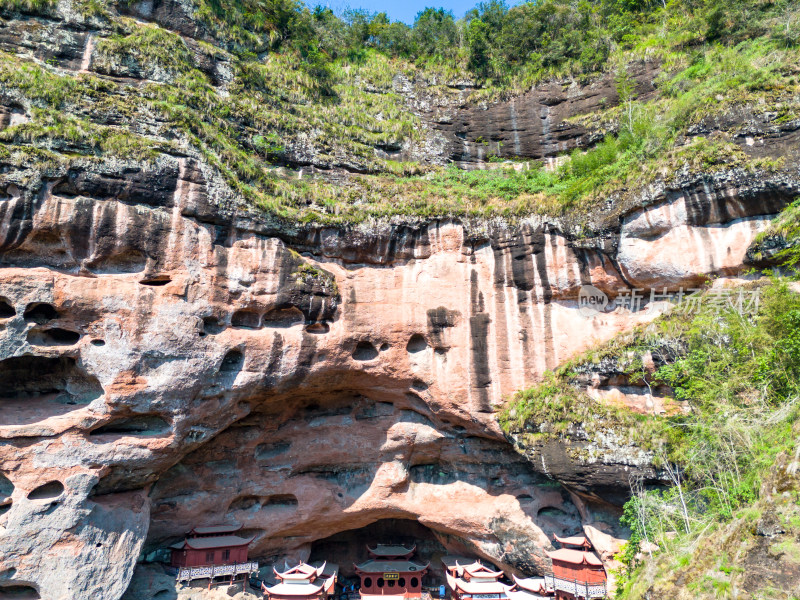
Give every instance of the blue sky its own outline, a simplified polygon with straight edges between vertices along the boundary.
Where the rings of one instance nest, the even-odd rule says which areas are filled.
[[[340,0],[306,0],[306,4],[310,6],[320,4],[328,7],[338,14],[350,7],[355,8],[362,8],[372,12],[386,12],[391,20],[398,20],[412,24],[418,12],[429,6],[451,10],[456,18],[460,18],[470,9],[474,7],[481,0]],[[507,5],[515,5],[519,1],[507,1]]]

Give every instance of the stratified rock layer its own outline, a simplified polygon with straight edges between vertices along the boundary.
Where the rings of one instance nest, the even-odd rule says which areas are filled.
[[[256,536],[251,553],[258,558],[309,557],[314,542],[385,519],[417,519],[443,547],[473,552],[520,573],[541,572],[550,533],[570,533],[586,524],[617,537],[600,496],[624,491],[631,470],[655,478],[646,453],[612,444],[592,460],[555,443],[528,460],[514,452],[498,428],[493,412],[506,398],[573,354],[655,314],[618,309],[588,318],[577,309],[577,289],[589,282],[613,297],[621,287],[690,287],[708,273],[735,274],[754,235],[792,192],[736,174],[675,190],[659,192],[600,241],[575,244],[546,222],[389,224],[343,229],[281,229],[215,209],[224,195],[202,163],[164,156],[152,165],[77,163],[36,176],[8,167],[0,207],[0,356],[2,421],[0,547],[3,569],[0,582],[32,586],[43,598],[120,597],[142,551],[146,556],[181,537],[193,525],[235,520]],[[670,264],[657,272],[650,265],[659,257]]]

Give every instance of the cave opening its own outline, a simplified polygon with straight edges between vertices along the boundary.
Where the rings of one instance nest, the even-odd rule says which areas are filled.
[[[36,303],[28,305],[23,315],[26,320],[35,322],[39,325],[58,318],[59,314],[53,306],[47,303]]]
[[[52,500],[58,498],[64,491],[64,485],[59,481],[55,480],[39,486],[28,493],[27,498],[30,500]]]
[[[423,586],[438,586],[445,583],[441,560],[448,552],[437,533],[414,519],[388,518],[376,521],[363,527],[343,531],[326,538],[313,542],[309,561],[332,561],[339,565],[341,575],[352,580],[356,577],[354,566],[368,560],[367,546],[373,547],[377,544],[396,544],[417,547],[412,560],[419,563],[430,563],[430,569],[423,579]]]
[[[81,334],[77,332],[61,328],[56,327],[45,329],[35,328],[28,332],[27,341],[32,345],[39,346],[68,346],[76,344],[81,339]]]
[[[172,281],[170,277],[166,275],[153,275],[155,276],[148,277],[141,280],[138,282],[142,285],[154,287],[164,286],[168,284]]]
[[[33,586],[22,584],[4,583],[0,585],[0,600],[36,600],[40,598],[38,591]]]
[[[10,302],[6,298],[0,297],[0,319],[4,319],[13,317],[16,315],[16,311]]]
[[[0,473],[0,516],[1,516],[10,510],[12,503],[11,497],[14,491],[14,485],[6,476]]]
[[[246,309],[242,309],[234,312],[231,318],[231,325],[236,328],[247,329],[259,329],[261,325],[261,314],[254,310]]]
[[[143,414],[113,420],[89,432],[90,437],[100,437],[111,436],[114,440],[119,436],[139,436],[143,437],[152,436],[159,436],[169,432],[171,425],[164,418],[156,414]]]
[[[97,378],[88,374],[78,366],[76,359],[71,357],[46,357],[25,355],[0,361],[0,407],[3,413],[3,425],[26,425],[69,412],[89,403],[99,397],[104,393]]]

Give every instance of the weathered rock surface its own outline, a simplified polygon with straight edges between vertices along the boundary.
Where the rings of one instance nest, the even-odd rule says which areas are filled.
[[[109,598],[122,594],[141,548],[147,554],[177,539],[193,524],[235,520],[256,535],[254,557],[308,557],[317,541],[385,519],[417,519],[445,547],[463,548],[520,572],[540,572],[550,533],[571,533],[583,523],[602,521],[610,508],[596,501],[622,497],[630,469],[654,478],[646,455],[609,445],[588,458],[553,444],[543,449],[541,465],[515,454],[500,432],[492,414],[505,397],[580,350],[652,315],[618,309],[586,319],[576,308],[579,285],[590,282],[613,295],[631,273],[645,273],[652,254],[628,251],[625,239],[648,240],[685,222],[685,195],[676,199],[624,220],[611,250],[577,246],[547,223],[466,225],[450,222],[327,230],[270,231],[254,219],[228,216],[214,208],[205,168],[191,160],[164,158],[152,167],[110,165],[76,164],[38,179],[7,167],[0,211],[0,296],[4,306],[0,329],[3,419],[0,470],[8,480],[0,540],[6,579],[34,587],[43,598],[86,597],[102,587]],[[691,220],[698,232],[670,259],[677,267],[661,280],[640,277],[635,284],[685,285],[710,272],[704,257],[725,243],[725,256],[741,256],[758,227],[748,227],[732,238],[724,231],[739,219],[778,209],[755,194],[752,201],[726,186],[725,196],[738,208]],[[719,184],[709,179],[707,197],[694,196],[696,205],[712,202]],[[721,262],[713,266],[728,274],[736,265]]]
[[[552,82],[534,88],[524,94],[490,104],[468,104],[456,107],[432,107],[428,117],[434,130],[442,131],[447,140],[447,151],[451,159],[468,163],[480,162],[490,157],[524,157],[543,159],[581,147],[587,147],[603,138],[604,133],[589,130],[586,126],[568,121],[570,117],[587,114],[602,108],[619,104],[619,96],[615,85],[614,74],[607,74],[590,84]],[[633,81],[637,99],[646,100],[656,94],[653,82],[658,72],[658,64],[647,62],[630,65],[628,75]]]
[[[521,222],[400,219],[351,227],[301,226],[240,209],[235,194],[199,155],[162,155],[150,164],[80,157],[36,167],[13,155],[0,160],[0,593],[12,589],[46,599],[121,598],[140,560],[150,560],[194,525],[235,520],[256,537],[250,555],[265,561],[346,551],[362,527],[374,535],[400,535],[403,521],[433,549],[477,554],[517,573],[541,573],[551,533],[570,534],[583,528],[609,560],[622,533],[613,525],[631,473],[657,478],[646,452],[619,444],[612,436],[587,441],[578,452],[556,441],[531,450],[530,461],[516,452],[497,426],[494,411],[504,400],[571,356],[657,314],[618,308],[587,317],[577,307],[580,286],[591,283],[614,300],[621,289],[636,288],[641,295],[694,286],[710,275],[734,276],[746,268],[747,249],[768,220],[800,192],[799,177],[730,171],[711,177],[686,175],[646,190],[617,221],[601,216],[594,237],[577,239],[563,222],[537,218]],[[540,158],[592,142],[592,133],[563,120],[615,100],[611,78],[585,88],[547,85],[489,108],[451,105],[434,108],[408,90],[407,100],[428,119],[430,161],[481,159],[481,152]],[[0,20],[0,47],[77,72],[99,70],[111,77],[160,78],[139,64],[104,62],[93,42],[98,31],[109,34],[100,17],[85,17],[60,2],[58,15]],[[129,13],[201,40],[208,35],[190,19],[182,2],[145,2],[128,6]],[[610,367],[583,382],[602,401],[626,401],[634,394]],[[2,90],[0,129],[25,120],[30,108],[11,90]],[[171,588],[141,565],[129,598],[152,597]],[[650,94],[653,65],[643,63],[635,73],[642,95]],[[223,84],[226,65],[216,63],[204,71]],[[659,395],[651,396],[639,409],[659,411]]]

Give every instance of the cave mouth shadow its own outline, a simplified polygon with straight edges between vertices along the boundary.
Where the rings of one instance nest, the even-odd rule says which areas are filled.
[[[440,558],[448,554],[464,554],[460,544],[451,545],[447,540],[448,536],[435,531],[412,518],[383,518],[364,526],[340,532],[312,543],[309,562],[322,561],[333,561],[339,565],[341,575],[349,584],[358,580],[353,566],[369,560],[367,546],[372,547],[378,544],[403,545],[407,547],[416,546],[416,550],[411,560],[418,563],[430,563],[430,568],[422,581],[423,586],[437,587],[446,584]]]

